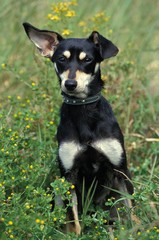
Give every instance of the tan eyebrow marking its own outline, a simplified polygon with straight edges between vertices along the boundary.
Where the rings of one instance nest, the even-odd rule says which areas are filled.
[[[66,52],[65,50],[63,54],[67,59],[70,58],[71,54],[70,51],[66,50]]]
[[[86,57],[86,53],[85,52],[81,52],[79,55],[79,59],[82,60]]]

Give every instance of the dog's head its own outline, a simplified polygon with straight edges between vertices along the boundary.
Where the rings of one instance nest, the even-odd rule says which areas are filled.
[[[42,56],[50,58],[54,64],[56,72],[59,78],[62,91],[67,95],[74,96],[80,98],[86,98],[90,93],[91,89],[93,89],[93,86],[99,88],[97,85],[99,79],[99,86],[101,83],[99,77],[100,71],[99,67],[101,62],[105,59],[109,58],[116,55],[118,53],[118,49],[112,42],[105,38],[97,32],[94,31],[88,38],[71,38],[65,39],[59,34],[55,32],[51,31],[44,30],[40,30],[34,27],[28,23],[24,23],[23,25],[27,34],[30,39],[36,46],[40,52]]]

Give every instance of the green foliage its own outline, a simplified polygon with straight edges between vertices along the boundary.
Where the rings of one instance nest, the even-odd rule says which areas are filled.
[[[52,64],[49,60],[41,58],[37,52],[33,52],[33,48],[29,42],[20,24],[25,20],[39,27],[52,29],[60,33],[65,37],[70,36],[88,36],[94,29],[116,42],[120,49],[119,56],[102,64],[102,77],[105,83],[103,94],[111,103],[124,133],[129,166],[132,173],[135,192],[133,196],[134,205],[131,211],[136,217],[136,221],[131,220],[127,209],[120,207],[110,198],[105,204],[111,206],[116,205],[119,217],[111,231],[107,224],[109,213],[93,206],[91,201],[96,187],[93,183],[86,196],[83,185],[83,214],[79,216],[82,227],[82,235],[77,237],[72,233],[67,234],[67,239],[74,240],[99,240],[108,239],[121,240],[126,239],[133,240],[158,239],[159,233],[159,193],[158,189],[159,179],[158,175],[159,167],[158,159],[159,153],[159,130],[157,122],[159,115],[157,84],[151,85],[156,73],[158,36],[156,32],[158,20],[158,11],[150,1],[115,1],[88,1],[50,1],[49,5],[44,1],[39,4],[39,1],[35,0],[28,4],[24,0],[16,2],[12,11],[13,0],[7,0],[2,3],[0,12],[1,28],[1,47],[0,62],[1,66],[0,77],[0,181],[0,239],[4,240],[9,239],[29,239],[33,240],[66,239],[66,234],[61,230],[66,222],[66,210],[71,204],[73,185],[69,183],[63,178],[59,178],[59,172],[56,157],[57,152],[56,131],[59,120],[59,108],[62,101],[57,79]],[[52,211],[52,201],[55,195],[68,200],[67,206],[63,207],[59,205]],[[122,215],[128,215],[128,221],[122,221]]]

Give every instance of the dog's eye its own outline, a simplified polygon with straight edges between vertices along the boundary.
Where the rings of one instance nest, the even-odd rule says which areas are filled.
[[[86,57],[84,58],[84,62],[89,63],[92,61],[92,58]]]
[[[61,62],[63,62],[67,59],[63,56],[62,56],[57,59]]]

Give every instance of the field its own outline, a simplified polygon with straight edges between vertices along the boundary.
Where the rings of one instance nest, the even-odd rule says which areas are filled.
[[[1,1],[0,16],[1,27],[0,36],[1,41],[0,56],[0,210],[0,239],[33,240],[65,239],[72,240],[105,240],[140,240],[159,239],[159,107],[159,62],[158,58],[159,52],[158,42],[159,38],[158,26],[159,28],[158,16],[159,2],[155,0],[136,1],[128,0],[103,0],[95,1],[73,0],[67,1],[7,0]],[[83,215],[79,217],[82,222],[82,234],[78,237],[72,233],[65,235],[61,228],[66,221],[65,217],[66,209],[55,207],[53,212],[51,202],[56,192],[66,199],[71,199],[70,188],[75,187],[59,177],[58,165],[56,161],[57,148],[56,135],[56,130],[59,120],[59,110],[62,100],[57,78],[51,62],[47,59],[42,58],[28,39],[21,24],[26,21],[42,29],[51,29],[61,34],[65,37],[86,37],[95,29],[103,35],[114,42],[120,49],[118,56],[102,63],[102,77],[105,82],[103,94],[110,102],[124,134],[129,167],[132,174],[132,180],[136,190],[133,196],[126,196],[134,199],[134,205],[132,210],[136,217],[135,222],[129,218],[124,223],[121,219],[122,214],[130,216],[128,210],[124,208],[118,208],[119,217],[111,233],[106,225],[108,213],[98,207],[91,215],[87,213],[93,208],[91,201],[91,194],[87,194]],[[111,198],[106,204],[111,205],[117,204]]]

